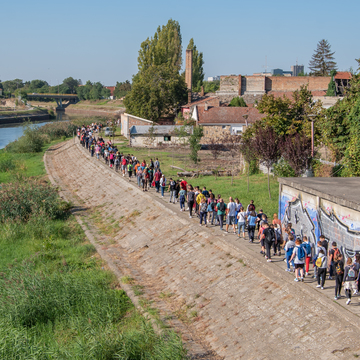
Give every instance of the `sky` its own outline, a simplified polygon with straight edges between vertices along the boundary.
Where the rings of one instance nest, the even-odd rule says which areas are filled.
[[[2,81],[18,78],[25,80],[42,79],[54,86],[69,76],[80,80],[84,83],[88,80],[110,86],[122,81],[130,80],[137,71],[137,58],[141,42],[153,36],[159,25],[165,25],[170,18],[178,21],[181,28],[184,62],[186,49],[190,38],[194,38],[196,48],[204,54],[205,81],[209,76],[238,74],[247,75],[262,71],[278,68],[289,71],[292,64],[304,65],[308,72],[308,63],[319,41],[323,39],[329,40],[339,70],[357,69],[356,58],[360,58],[360,46],[358,24],[360,0],[344,0],[340,2],[332,0],[305,0],[301,1],[287,0],[216,1],[186,0],[181,1],[147,0],[124,1],[64,0],[58,2],[46,0],[18,1],[1,2],[0,77]]]

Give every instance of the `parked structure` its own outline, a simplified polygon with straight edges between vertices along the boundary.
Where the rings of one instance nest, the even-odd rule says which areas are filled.
[[[154,147],[163,145],[175,145],[180,143],[185,140],[184,138],[179,136],[180,135],[176,132],[181,130],[181,125],[157,125],[151,126],[135,125],[130,128],[130,145],[138,147],[147,147],[145,146]],[[193,126],[188,126],[184,129],[188,135],[192,134]]]

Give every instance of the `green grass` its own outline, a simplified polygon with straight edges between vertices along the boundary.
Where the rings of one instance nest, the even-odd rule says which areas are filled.
[[[45,166],[43,162],[43,152],[39,153],[20,153],[15,154],[6,152],[5,149],[0,149],[0,163],[5,160],[10,159],[17,164],[15,172],[20,172],[26,177],[37,177],[42,176],[46,174]],[[0,168],[0,183],[4,183],[13,181],[14,177],[14,172],[10,171],[2,172]],[[45,145],[43,148],[44,151],[53,145],[63,140],[55,140],[50,143]]]
[[[138,359],[184,359],[186,354],[180,338],[172,331],[165,331],[160,335],[156,333],[148,320],[144,319],[134,307],[124,291],[120,289],[114,273],[103,269],[103,262],[85,236],[73,215],[64,220],[51,220],[45,215],[32,217],[27,221],[8,221],[0,223],[0,335],[0,359]],[[46,172],[42,161],[43,153],[37,154],[16,154],[15,167],[25,167],[23,181],[29,176],[42,177]],[[5,160],[3,169],[8,167],[14,155],[0,150],[0,163]],[[13,172],[0,172],[1,182],[14,182]],[[135,291],[141,296],[141,287],[136,285]],[[122,280],[129,283],[131,278],[127,277]]]
[[[32,114],[30,115],[39,114],[43,114],[44,112],[47,113],[47,109],[43,108],[36,108],[38,109],[28,110],[24,110],[6,111],[0,111],[0,116],[14,116],[26,114]]]
[[[186,181],[194,186],[198,186],[202,189],[203,186],[212,190],[215,195],[221,194],[227,204],[230,196],[234,198],[238,198],[245,208],[253,199],[257,210],[262,208],[267,215],[272,217],[274,213],[278,213],[278,206],[279,186],[275,177],[270,176],[271,201],[269,198],[268,190],[267,175],[262,174],[250,175],[250,180],[249,193],[247,189],[247,176],[243,175],[235,176],[233,180],[233,185],[231,185],[231,176],[216,177],[212,176],[201,176],[198,178],[187,178]],[[151,157],[154,161],[157,156],[160,162],[162,171],[168,180],[170,176],[178,180],[177,174],[180,170],[169,167],[172,165],[188,170],[196,170],[196,166],[189,159],[186,153],[178,153],[176,149],[170,151],[141,148],[132,148],[127,146],[127,139],[121,137],[117,137],[115,142],[118,146],[119,151],[127,154],[129,153],[135,155],[140,161],[144,160],[149,161]]]

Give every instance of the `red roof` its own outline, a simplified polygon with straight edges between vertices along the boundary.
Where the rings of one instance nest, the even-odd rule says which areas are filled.
[[[253,123],[258,120],[264,117],[264,114],[260,114],[257,108],[251,107],[209,107],[207,111],[204,107],[197,107],[198,115],[198,123],[201,125],[210,124],[214,125],[219,124],[235,123],[240,124],[245,124],[246,122]],[[244,117],[244,114],[248,116],[246,120]]]
[[[334,75],[334,79],[345,80],[350,80],[352,78],[352,74],[349,72],[337,72],[335,76]]]
[[[198,105],[205,104],[205,102],[213,101],[214,100],[218,99],[218,97],[216,96],[208,96],[203,98],[187,104],[182,106],[182,108],[188,108],[192,106]]]

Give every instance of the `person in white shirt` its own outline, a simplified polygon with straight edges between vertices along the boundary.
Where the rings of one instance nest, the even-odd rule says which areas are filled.
[[[235,225],[236,212],[237,206],[232,197],[230,197],[229,200],[226,211],[227,215],[226,220],[226,232],[228,232],[229,225],[232,225],[234,233],[236,234]]]

